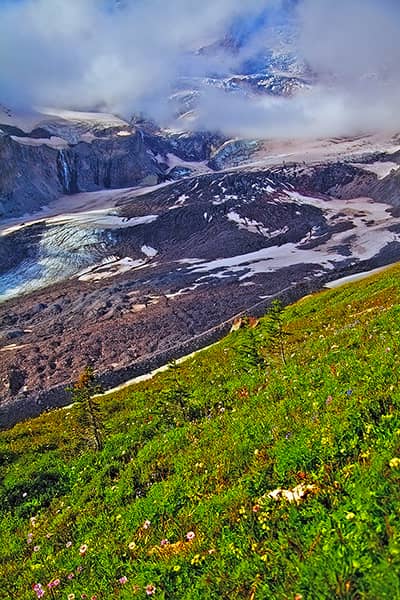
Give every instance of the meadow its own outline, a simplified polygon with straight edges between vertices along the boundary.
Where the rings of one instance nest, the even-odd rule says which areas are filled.
[[[0,600],[26,600],[38,598],[98,600],[143,598],[174,599],[322,600],[326,599],[371,600],[400,599],[400,393],[399,389],[400,271],[399,265],[366,280],[316,294],[282,310],[278,307],[258,321],[249,316],[239,329],[195,357],[147,381],[97,400],[103,440],[98,450],[93,443],[93,431],[83,418],[80,404],[45,414],[0,433]]]

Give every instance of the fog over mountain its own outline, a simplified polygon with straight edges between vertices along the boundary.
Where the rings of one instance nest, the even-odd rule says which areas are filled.
[[[218,129],[229,135],[260,137],[338,135],[383,129],[396,129],[400,124],[398,105],[400,94],[400,78],[398,67],[400,56],[400,5],[394,0],[301,0],[297,2],[285,0],[205,0],[200,4],[192,0],[122,0],[118,2],[107,0],[1,0],[0,5],[0,102],[25,108],[33,106],[53,106],[86,109],[101,108],[126,116],[141,112],[165,124],[172,122],[173,110],[167,98],[176,90],[181,77],[228,77],[242,72],[243,64],[257,64],[279,42],[286,52],[303,64],[312,76],[312,84],[289,98],[252,94],[227,94],[224,89],[207,87],[202,91],[196,112],[184,127]]]

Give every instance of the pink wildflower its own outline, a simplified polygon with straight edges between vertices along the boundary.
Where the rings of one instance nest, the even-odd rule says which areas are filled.
[[[51,589],[55,587],[58,587],[60,584],[60,579],[54,579],[54,580],[48,583],[47,586],[50,590]]]
[[[74,577],[75,576],[74,573],[72,573],[72,572],[68,574],[67,578],[68,580],[72,580]]]
[[[33,585],[32,588],[35,592],[40,591],[42,589],[42,585],[39,583],[37,583]]]
[[[150,584],[146,586],[145,590],[147,595],[149,596],[154,594],[156,590],[156,587],[153,585]]]
[[[186,539],[189,541],[192,541],[195,537],[195,533],[193,531],[189,531],[186,535]]]
[[[256,504],[257,505],[254,505],[252,509],[255,513],[259,511],[260,509],[260,505]]]
[[[34,552],[38,552],[40,550],[40,546],[39,545],[35,545],[37,546],[34,546],[33,550]]]
[[[169,544],[169,543],[168,539],[162,539],[160,543],[161,546],[164,546]]]
[[[126,584],[128,580],[126,576],[121,576],[123,577],[119,578],[119,583],[122,585]]]

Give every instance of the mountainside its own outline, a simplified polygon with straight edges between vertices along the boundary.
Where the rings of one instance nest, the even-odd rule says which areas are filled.
[[[77,405],[39,417],[0,434],[1,519],[0,568],[3,600],[26,600],[37,597],[95,598],[101,600],[159,597],[193,600],[207,598],[297,599],[354,598],[390,600],[400,597],[398,490],[400,469],[399,420],[399,266],[378,276],[303,300],[281,312],[279,308],[259,321],[252,318],[235,323],[236,331],[208,350],[145,383],[99,399],[105,433],[104,448],[95,453]]]
[[[124,0],[0,0],[0,600],[138,600],[150,597],[169,600],[400,600],[400,387],[400,123],[399,119],[400,3],[393,1],[247,0],[175,0],[171,2]]]
[[[47,408],[70,402],[65,390],[86,364],[96,364],[104,386],[114,385],[217,339],[229,328],[232,318],[253,306],[260,315],[276,296],[289,302],[343,275],[384,265],[400,259],[400,235],[399,201],[396,190],[399,169],[397,139],[386,141],[381,151],[375,139],[352,142],[329,141],[316,163],[314,154],[282,166],[282,154],[266,151],[263,142],[248,146],[238,141],[227,142],[211,155],[212,137],[184,134],[170,136],[146,132],[142,136],[134,132],[120,139],[137,139],[149,161],[168,177],[175,173],[180,179],[148,187],[65,196],[38,214],[0,224],[0,351],[0,413],[5,423],[15,423],[18,419],[40,413]],[[234,160],[240,161],[241,167],[213,172]]]
[[[163,133],[159,131],[145,132],[129,123],[111,115],[96,113],[80,113],[69,111],[55,111],[49,114],[15,115],[11,112],[0,111],[0,159],[2,166],[0,177],[0,219],[26,215],[47,205],[62,195],[97,190],[155,184],[169,176],[171,168],[168,161],[203,161],[210,157],[212,144],[220,143],[218,135],[206,133]]]

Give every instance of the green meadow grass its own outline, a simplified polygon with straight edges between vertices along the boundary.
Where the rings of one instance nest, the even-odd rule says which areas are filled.
[[[29,600],[43,595],[34,585],[41,583],[44,598],[109,600],[138,598],[181,599],[315,600],[324,599],[400,599],[400,392],[399,388],[400,270],[398,266],[369,279],[315,295],[285,309],[283,319],[285,363],[271,335],[269,317],[262,319],[257,327],[241,329],[177,368],[101,400],[106,436],[103,450],[97,453],[89,449],[75,407],[52,412],[0,433],[0,600]],[[295,502],[290,495],[295,489],[309,492]],[[278,489],[288,490],[274,499],[267,494]]]

